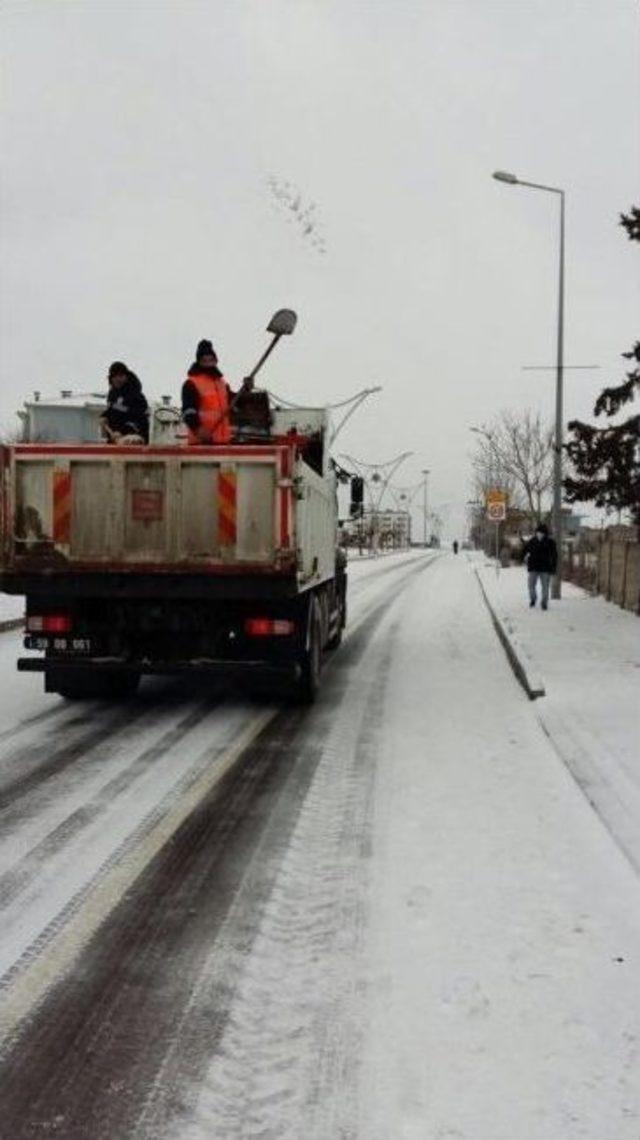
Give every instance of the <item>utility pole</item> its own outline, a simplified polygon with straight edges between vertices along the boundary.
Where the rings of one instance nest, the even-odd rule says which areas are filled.
[[[430,469],[423,469],[421,472],[424,478],[423,487],[423,541],[425,548],[427,547],[428,531],[428,477],[430,473]]]
[[[520,179],[510,172],[496,171],[492,176],[498,181],[512,185],[517,185],[557,195],[560,203],[559,224],[559,258],[556,372],[554,460],[553,467],[553,530],[559,553],[558,568],[552,582],[552,597],[559,600],[561,596],[562,555],[562,486],[563,408],[564,338],[564,275],[565,253],[565,192],[562,188],[539,184]]]

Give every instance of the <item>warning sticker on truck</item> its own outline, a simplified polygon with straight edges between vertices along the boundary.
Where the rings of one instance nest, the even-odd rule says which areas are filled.
[[[164,495],[162,491],[136,488],[131,491],[131,508],[132,518],[137,521],[161,521],[164,516]]]

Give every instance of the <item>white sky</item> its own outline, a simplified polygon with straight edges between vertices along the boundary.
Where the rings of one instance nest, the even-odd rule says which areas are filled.
[[[588,417],[599,388],[622,377],[621,353],[638,337],[638,253],[616,221],[640,197],[639,20],[633,0],[314,0],[236,0],[232,2],[5,0],[0,18],[4,42],[0,422],[5,424],[32,389],[101,388],[109,361],[122,358],[140,375],[148,394],[177,393],[198,338],[211,337],[232,384],[252,366],[266,342],[263,329],[275,307],[296,307],[300,324],[263,376],[271,388],[301,402],[329,402],[379,382],[385,390],[352,419],[337,449],[371,461],[414,450],[398,482],[411,484],[428,465],[433,505],[448,504],[450,534],[460,526],[469,487],[470,425],[486,421],[505,407],[553,410],[554,373],[522,373],[521,365],[554,362],[557,291],[557,198],[492,181],[496,167],[567,190],[567,280],[566,363],[600,363],[601,372],[567,372],[565,418]],[[291,181],[319,208],[328,253],[318,254],[274,201],[266,185],[269,174]]]

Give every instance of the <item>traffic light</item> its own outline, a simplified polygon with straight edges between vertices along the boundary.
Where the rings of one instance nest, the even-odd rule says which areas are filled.
[[[364,479],[359,476],[353,476],[351,480],[351,489],[350,512],[350,517],[360,517],[362,514],[364,494]]]

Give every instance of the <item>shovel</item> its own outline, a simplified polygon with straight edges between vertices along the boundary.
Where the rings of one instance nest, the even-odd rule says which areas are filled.
[[[255,377],[273,351],[281,337],[291,335],[296,327],[297,315],[292,309],[281,309],[274,314],[267,327],[267,332],[273,334],[273,339],[252,370],[243,380],[243,386],[234,398],[229,407],[218,419],[212,429],[212,436],[224,417],[229,416],[235,407],[242,393],[252,389]]]

